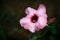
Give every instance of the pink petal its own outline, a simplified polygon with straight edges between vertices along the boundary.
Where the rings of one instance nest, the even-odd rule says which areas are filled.
[[[38,8],[37,13],[39,15],[45,15],[46,13],[46,7],[42,4],[40,4]]]
[[[28,14],[33,14],[37,11],[36,10],[30,7],[28,7],[27,9],[26,7],[25,13]]]
[[[24,29],[28,29],[29,19],[28,20],[25,16],[24,18],[20,19],[20,23],[23,28],[24,26]]]
[[[29,31],[33,33],[34,33],[36,29],[34,28],[36,28],[34,24],[32,23],[30,23],[29,26]]]
[[[36,26],[35,30],[38,32],[40,29],[40,28]]]
[[[36,25],[39,29],[43,29],[46,25],[47,27],[47,18],[42,17],[41,16],[36,24]]]
[[[21,26],[25,28],[24,29],[28,30],[33,33],[35,32],[35,27],[33,23],[29,21],[31,20],[30,19],[26,17],[24,19],[23,17],[20,21]]]

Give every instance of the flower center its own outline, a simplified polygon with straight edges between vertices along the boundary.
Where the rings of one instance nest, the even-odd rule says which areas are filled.
[[[31,22],[36,23],[38,19],[38,16],[37,15],[33,15],[31,18]]]

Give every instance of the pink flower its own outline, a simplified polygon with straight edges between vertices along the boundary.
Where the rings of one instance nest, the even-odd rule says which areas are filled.
[[[24,26],[24,29],[31,31],[33,33],[36,31],[40,31],[38,30],[45,28],[43,27],[47,26],[47,18],[46,9],[44,5],[42,4],[40,4],[37,10],[33,9],[34,8],[29,7],[25,10],[26,16],[24,18],[20,19],[20,23],[23,28]]]

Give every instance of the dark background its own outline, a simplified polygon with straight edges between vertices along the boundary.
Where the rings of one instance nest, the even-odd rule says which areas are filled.
[[[4,39],[13,40],[28,40],[28,35],[31,34],[30,32],[22,28],[19,22],[19,21],[22,17],[26,16],[25,11],[25,10],[27,7],[31,7],[37,9],[39,5],[40,4],[44,4],[46,7],[47,11],[48,19],[54,17],[56,17],[58,20],[60,17],[60,0],[0,0],[2,1],[1,8],[0,18],[0,22],[1,28],[0,26],[1,30],[0,32],[1,34],[1,40],[3,39],[6,40]]]

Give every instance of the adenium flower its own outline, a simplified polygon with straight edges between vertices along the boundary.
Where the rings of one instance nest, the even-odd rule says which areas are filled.
[[[25,12],[26,14],[26,16],[21,19],[20,18],[20,23],[23,28],[24,26],[24,29],[31,31],[33,33],[36,31],[40,31],[38,30],[45,28],[43,27],[47,26],[47,20],[46,7],[42,4],[40,4],[37,10],[30,7],[26,8]]]

